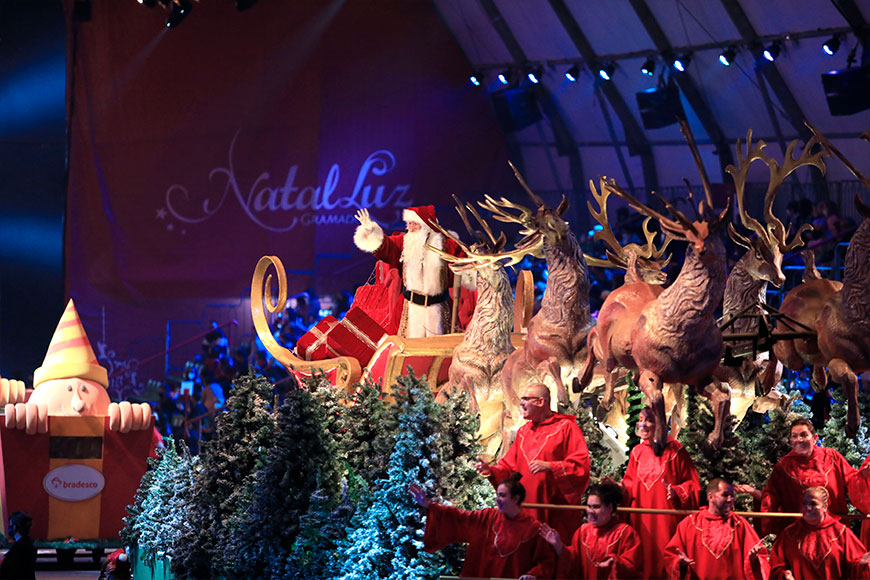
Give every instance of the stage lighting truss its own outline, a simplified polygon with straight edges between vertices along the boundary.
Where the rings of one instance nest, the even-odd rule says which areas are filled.
[[[835,35],[823,43],[822,48],[827,55],[832,56],[837,52],[841,44],[841,40],[839,35]]]
[[[565,76],[570,82],[575,82],[579,79],[580,70],[578,65],[574,65],[566,71]]]
[[[720,63],[724,66],[729,67],[733,63],[737,53],[736,47],[732,46],[720,53],[719,58]]]

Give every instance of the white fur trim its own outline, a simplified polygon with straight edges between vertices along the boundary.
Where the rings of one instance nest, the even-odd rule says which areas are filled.
[[[444,236],[436,232],[422,230],[418,232],[405,234],[401,260],[403,264],[403,283],[407,289],[433,296],[439,294],[444,290],[444,280],[442,276],[445,266],[439,255],[434,252],[419,248],[423,244],[439,249],[444,249]],[[422,261],[420,260],[418,251],[422,253]]]
[[[404,209],[402,215],[403,221],[407,223],[411,222],[418,223],[422,225],[427,225],[422,219],[419,215],[409,209]]]
[[[370,253],[377,251],[382,245],[384,238],[384,233],[382,228],[376,223],[372,222],[372,227],[368,228],[360,225],[356,228],[353,239],[355,245],[361,250]]]
[[[422,338],[432,336],[440,335],[444,333],[443,324],[443,314],[444,303],[426,307],[408,302],[406,337],[413,338]]]
[[[477,273],[474,269],[469,271],[465,271],[455,275],[460,276],[460,283],[463,288],[471,290],[477,290]]]

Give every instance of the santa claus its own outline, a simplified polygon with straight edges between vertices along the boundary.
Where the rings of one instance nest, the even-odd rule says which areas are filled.
[[[443,334],[449,323],[449,289],[452,285],[452,273],[437,253],[428,250],[426,246],[441,250],[455,256],[465,255],[456,243],[435,229],[437,222],[434,206],[407,207],[403,212],[403,219],[406,223],[407,232],[386,236],[382,228],[371,219],[367,209],[360,209],[355,216],[360,223],[354,234],[354,243],[360,249],[401,270],[405,303],[399,334],[406,337],[424,337]]]

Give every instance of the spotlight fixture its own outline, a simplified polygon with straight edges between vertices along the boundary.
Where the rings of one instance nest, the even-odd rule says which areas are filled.
[[[566,78],[571,82],[576,82],[579,76],[579,68],[577,65],[573,65],[565,74]]]
[[[543,76],[543,68],[539,66],[530,70],[527,74],[528,80],[534,84],[539,84]]]
[[[192,9],[192,4],[191,0],[173,0],[170,6],[170,11],[166,23],[166,28],[175,28],[184,20]]]
[[[822,49],[827,55],[832,56],[837,52],[839,48],[841,43],[839,35],[834,35],[823,44]]]
[[[600,78],[605,81],[610,81],[614,72],[615,68],[613,64],[608,64],[603,66],[598,69],[598,73]]]
[[[774,62],[776,58],[777,58],[781,51],[782,45],[781,41],[776,40],[763,51],[762,55],[764,59],[770,62]]]
[[[685,72],[686,68],[688,67],[692,57],[688,54],[678,56],[673,59],[672,64],[673,68],[680,72]]]
[[[478,72],[473,74],[469,76],[469,80],[473,86],[480,86],[481,82],[481,76]]]
[[[511,75],[511,71],[508,69],[503,71],[498,74],[498,80],[504,85],[508,85],[510,81]]]
[[[652,57],[648,57],[643,64],[641,68],[642,73],[647,76],[653,76],[655,71],[655,61]]]
[[[734,47],[730,47],[719,54],[719,59],[720,63],[724,66],[729,67],[733,62],[736,56],[736,50]]]

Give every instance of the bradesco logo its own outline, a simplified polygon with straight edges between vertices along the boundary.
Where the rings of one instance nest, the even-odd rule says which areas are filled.
[[[58,467],[47,473],[43,480],[44,489],[49,495],[59,500],[73,502],[89,499],[99,494],[104,487],[105,483],[103,475],[95,469],[85,465],[73,464]]]

